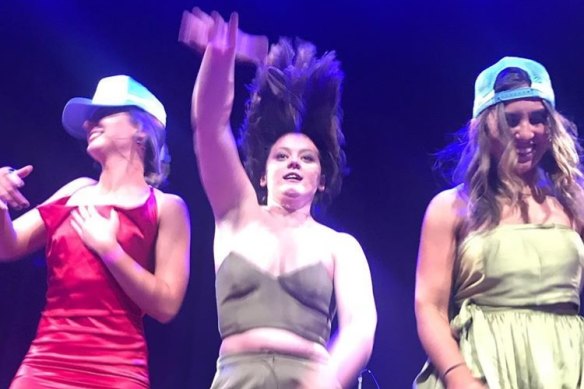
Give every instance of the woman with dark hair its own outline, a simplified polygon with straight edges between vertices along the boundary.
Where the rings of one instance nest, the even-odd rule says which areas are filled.
[[[368,265],[361,247],[352,236],[335,231],[313,219],[313,208],[318,201],[329,199],[339,191],[345,165],[341,127],[340,96],[343,76],[333,52],[318,58],[314,45],[304,42],[293,45],[284,39],[272,46],[268,56],[257,55],[258,70],[252,85],[241,140],[245,169],[240,160],[229,122],[233,102],[235,57],[245,52],[261,53],[256,47],[249,47],[254,37],[243,38],[237,27],[237,15],[233,13],[227,25],[217,13],[210,17],[197,9],[188,17],[200,20],[182,28],[184,43],[205,51],[193,93],[193,120],[195,149],[201,179],[215,216],[216,226],[214,249],[218,316],[222,343],[213,388],[336,388],[349,386],[370,357],[376,324],[376,314]],[[332,319],[338,307],[339,331],[333,343],[329,344]],[[184,36],[203,37],[191,41]],[[205,27],[210,33],[199,33]]]
[[[548,74],[543,66],[529,59],[506,57],[482,72],[476,80],[473,117],[454,145],[441,154],[442,162],[457,161],[453,176],[455,187],[438,194],[429,204],[422,229],[418,262],[415,304],[419,336],[430,360],[415,381],[415,388],[470,388],[515,389],[582,388],[584,369],[584,320],[578,315],[584,263],[584,246],[581,233],[584,226],[583,175],[575,126],[556,111],[554,94]]]
[[[83,178],[68,183],[43,204],[31,210],[12,222],[7,207],[21,208],[30,205],[20,192],[25,177],[32,171],[31,165],[15,170],[8,168],[0,168],[0,260],[7,261],[19,258],[44,246],[46,250],[48,277],[46,304],[41,316],[36,336],[10,387],[14,389],[51,388],[149,388],[148,359],[142,319],[144,313],[161,322],[168,322],[177,314],[185,294],[189,273],[190,226],[188,212],[181,198],[154,189],[166,178],[168,171],[168,156],[165,144],[165,128],[166,114],[163,106],[146,88],[127,76],[113,76],[100,80],[93,99],[75,98],[68,102],[63,112],[63,125],[71,135],[88,140],[87,152],[101,167],[99,181]]]

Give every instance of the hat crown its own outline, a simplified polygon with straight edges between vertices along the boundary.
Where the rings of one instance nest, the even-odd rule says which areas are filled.
[[[118,75],[101,79],[98,84],[94,95],[91,102],[95,105],[108,106],[136,106],[156,117],[165,127],[166,123],[166,113],[163,105],[149,90],[129,76],[125,75]]]

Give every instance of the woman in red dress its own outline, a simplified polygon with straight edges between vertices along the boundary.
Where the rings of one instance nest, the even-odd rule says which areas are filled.
[[[15,260],[45,246],[48,272],[46,304],[41,316],[36,336],[11,385],[11,389],[36,388],[149,388],[147,350],[141,317],[146,314],[161,322],[168,322],[175,316],[183,300],[189,275],[190,229],[188,211],[182,199],[154,188],[166,178],[168,160],[164,141],[166,116],[163,105],[143,86],[127,76],[114,76],[100,80],[93,99],[75,98],[68,102],[63,113],[63,125],[71,135],[88,140],[87,152],[102,167],[99,181],[82,177],[65,185],[44,203],[12,221],[7,208],[25,208],[30,204],[20,192],[24,178],[32,172],[32,165],[15,170],[6,167],[0,169],[0,261]]]

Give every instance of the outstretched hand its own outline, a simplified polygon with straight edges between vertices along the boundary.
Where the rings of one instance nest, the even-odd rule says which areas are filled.
[[[267,55],[269,42],[266,36],[254,35],[248,34],[238,29],[238,17],[237,13],[233,13],[230,18],[228,27],[217,12],[213,11],[210,15],[196,7],[190,12],[184,10],[179,31],[179,41],[191,48],[202,53],[210,46],[221,49],[234,49],[235,57],[238,60],[259,64],[263,63]]]
[[[13,169],[9,167],[4,167],[0,168],[0,210],[6,211],[9,206],[17,210],[20,210],[29,206],[30,204],[28,200],[22,195],[19,189],[24,186],[23,178],[27,177],[33,170],[33,168],[30,164],[19,169]]]

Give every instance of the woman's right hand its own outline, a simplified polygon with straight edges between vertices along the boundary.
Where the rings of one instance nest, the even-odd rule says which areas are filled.
[[[213,24],[209,32],[209,36],[205,51],[193,91],[193,123],[196,128],[205,129],[223,128],[228,125],[233,103],[234,87],[235,44],[238,25],[238,15],[233,12],[227,24],[217,12],[212,13]]]
[[[218,14],[214,12],[210,15],[196,7],[190,12],[184,10],[181,22],[178,41],[200,53],[203,53],[212,39],[211,32],[212,34]],[[249,34],[237,29],[236,34],[235,55],[235,59],[240,61],[260,64],[264,62],[268,52],[269,45],[268,38],[262,35],[255,35]]]
[[[223,128],[228,125],[233,103],[234,89],[234,70],[237,47],[245,43],[237,36],[242,34],[238,29],[238,13],[232,13],[227,24],[217,12],[212,12],[210,16],[195,8],[191,14],[187,13],[183,17],[179,39],[189,46],[199,50],[205,50],[193,92],[193,124],[198,128],[208,129]],[[267,53],[267,38],[253,40],[248,50],[255,55],[262,56],[262,50]],[[249,38],[245,44],[250,45]]]
[[[474,377],[468,368],[465,366],[460,369],[456,369],[450,372],[445,379],[446,389],[488,389],[488,386],[482,381]]]
[[[482,381],[476,379],[472,379],[474,380],[464,383],[457,384],[455,385],[451,385],[447,386],[447,389],[488,389],[488,385],[487,387]]]
[[[27,177],[32,172],[33,168],[30,164],[19,169],[13,169],[9,167],[4,167],[0,168],[0,210],[6,211],[9,206],[17,210],[24,209],[30,205],[29,201],[20,193],[20,188],[24,186],[23,178]]]

